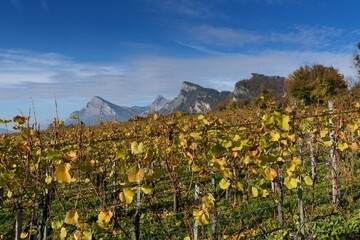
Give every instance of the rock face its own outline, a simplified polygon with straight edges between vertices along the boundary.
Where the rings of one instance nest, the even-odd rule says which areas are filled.
[[[260,74],[252,73],[252,77],[249,79],[238,81],[235,85],[233,96],[233,100],[236,101],[248,99],[262,95],[262,91],[266,90],[275,97],[279,97],[283,96],[285,92],[284,83],[285,78],[277,76],[267,76]]]
[[[231,93],[226,91],[220,92],[216,90],[202,87],[196,84],[184,81],[182,84],[180,92],[178,96],[173,100],[164,105],[159,111],[159,113],[164,114],[169,114],[175,112],[200,113],[208,112],[213,109],[218,107],[221,102],[225,102],[229,100]]]
[[[97,124],[100,118],[105,122],[113,120],[126,121],[135,115],[144,117],[153,113],[168,114],[176,112],[195,113],[205,113],[218,108],[222,103],[227,104],[232,96],[234,101],[245,100],[260,96],[265,91],[272,96],[277,97],[283,96],[285,92],[284,85],[285,77],[273,76],[267,76],[260,74],[253,73],[251,79],[242,80],[237,82],[233,93],[226,91],[219,92],[213,89],[203,87],[187,81],[183,82],[179,94],[171,101],[160,95],[158,95],[151,105],[144,107],[135,106],[131,107],[119,106],[109,102],[100,97],[95,97],[88,103],[86,107],[81,110],[71,113],[78,115],[80,120],[87,125],[93,125]],[[68,125],[77,121],[69,118],[64,123]]]
[[[163,108],[166,104],[170,102],[171,101],[167,99],[160,95],[159,94],[149,107],[149,109],[140,115],[143,117],[145,117],[151,114],[159,112],[161,108]]]
[[[86,107],[79,111],[75,111],[70,115],[77,115],[81,121],[87,125],[94,125],[98,123],[98,119],[101,118],[104,122],[115,120],[121,121],[125,121],[131,118],[132,116],[141,114],[149,109],[149,107],[140,107],[136,106],[130,107],[119,106],[111,103],[96,95],[90,102],[88,102]],[[67,119],[64,123],[67,125],[77,122],[72,119]]]

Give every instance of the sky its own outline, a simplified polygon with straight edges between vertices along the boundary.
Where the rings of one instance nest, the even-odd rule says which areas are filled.
[[[236,82],[251,77],[251,73],[286,76],[302,65],[322,64],[335,67],[348,79],[355,79],[352,57],[360,40],[360,1],[353,0],[150,0],[0,0],[0,119],[9,119],[18,114],[29,115],[46,127],[58,113],[59,118],[65,120],[73,111],[82,109],[92,97],[99,96],[117,105],[126,106],[150,104],[159,94],[171,99],[179,93],[181,82],[188,81],[207,87],[232,91]]]

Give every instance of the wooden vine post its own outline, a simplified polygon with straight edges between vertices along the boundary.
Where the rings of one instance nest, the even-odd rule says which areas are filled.
[[[337,166],[336,155],[335,151],[336,147],[334,132],[334,125],[332,121],[331,115],[333,114],[334,107],[334,103],[331,99],[328,102],[328,111],[330,116],[329,119],[329,127],[330,125],[329,138],[331,139],[332,145],[331,144],[329,151],[330,159],[330,163],[332,182],[332,199],[334,207],[335,208],[339,207],[340,193],[340,188],[338,172]]]

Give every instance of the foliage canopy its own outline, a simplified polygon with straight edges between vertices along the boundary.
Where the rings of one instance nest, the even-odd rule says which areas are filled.
[[[360,76],[360,41],[357,45],[358,50],[354,55],[354,64],[359,78]]]
[[[304,101],[307,104],[326,101],[330,97],[335,95],[347,88],[347,84],[345,80],[343,75],[338,72],[339,71],[332,66],[328,67],[318,64],[311,66],[302,66],[289,75],[285,81],[285,83],[288,93],[293,96]]]

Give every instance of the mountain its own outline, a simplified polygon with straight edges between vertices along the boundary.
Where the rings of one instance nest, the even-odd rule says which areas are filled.
[[[175,112],[200,113],[207,112],[218,107],[221,102],[225,102],[229,100],[231,93],[227,91],[220,92],[216,90],[202,87],[196,84],[185,81],[182,84],[181,89],[179,94],[176,98],[169,102],[164,105],[159,111],[159,113],[164,114],[169,114]]]
[[[139,115],[148,110],[150,107],[143,107],[135,106],[131,107],[119,106],[109,102],[100,97],[96,96],[89,102],[88,102],[86,107],[79,111],[75,111],[70,115],[75,115],[79,116],[80,121],[81,121],[87,125],[95,125],[99,122],[97,121],[100,117],[105,122],[115,120],[122,121],[126,121],[135,115]],[[65,125],[73,124],[77,121],[69,118],[65,121]]]
[[[157,112],[167,104],[167,103],[171,101],[167,99],[160,95],[158,95],[149,107],[149,109],[140,115],[143,117],[146,117],[147,115],[152,114]]]
[[[262,74],[252,73],[252,78],[239,81],[235,84],[235,88],[233,94],[233,100],[236,101],[250,99],[262,95],[264,90],[268,91],[268,93],[275,97],[280,97],[284,95],[285,91],[284,82],[285,78],[277,76],[267,76]]]

